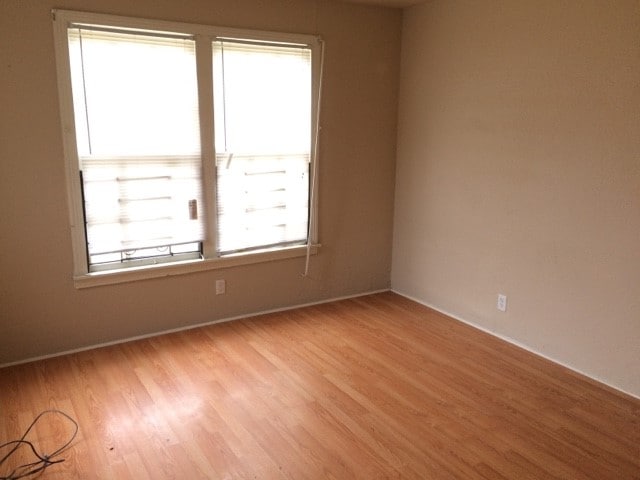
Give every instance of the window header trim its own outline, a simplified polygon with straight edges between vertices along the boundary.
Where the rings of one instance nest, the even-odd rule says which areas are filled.
[[[105,29],[116,32],[123,30],[133,33],[167,36],[181,38],[187,38],[199,35],[211,37],[211,40],[226,40],[233,41],[250,39],[256,43],[269,42],[283,46],[310,46],[322,42],[320,35],[301,33],[292,33],[213,26],[208,25],[141,18],[58,9],[51,10],[53,21],[62,24],[67,28]]]

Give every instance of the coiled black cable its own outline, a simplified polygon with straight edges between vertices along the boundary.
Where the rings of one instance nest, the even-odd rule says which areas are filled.
[[[65,458],[55,459],[69,447],[77,435],[78,429],[78,424],[74,419],[65,413],[59,410],[46,410],[38,414],[26,430],[20,439],[7,442],[0,445],[0,450],[13,445],[9,452],[0,459],[0,469],[14,452],[21,446],[25,445],[29,446],[34,455],[38,460],[33,462],[21,465],[13,469],[10,473],[6,474],[0,473],[0,480],[18,480],[41,472],[52,465],[59,463],[64,462]],[[50,454],[46,454],[40,453],[32,442],[25,439],[31,430],[42,416],[46,414],[58,414],[65,417],[74,425],[74,430],[69,440],[63,445]]]

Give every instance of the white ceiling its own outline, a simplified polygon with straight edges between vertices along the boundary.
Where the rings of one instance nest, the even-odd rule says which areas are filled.
[[[343,0],[353,3],[358,3],[375,5],[391,7],[402,8],[413,5],[425,2],[427,0]]]

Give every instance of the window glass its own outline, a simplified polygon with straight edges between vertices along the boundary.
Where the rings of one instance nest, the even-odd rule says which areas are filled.
[[[216,41],[213,48],[214,82],[215,139],[217,155],[218,251],[224,253],[306,242],[309,211],[309,173],[311,120],[311,50],[307,47],[226,41]]]
[[[193,248],[193,242],[203,238],[202,223],[193,212],[201,202],[201,173],[195,41],[187,39],[76,28],[71,28],[68,33],[77,145],[82,174],[88,258],[91,265],[119,262],[174,255],[180,245],[191,244],[190,250],[199,252],[201,247]]]

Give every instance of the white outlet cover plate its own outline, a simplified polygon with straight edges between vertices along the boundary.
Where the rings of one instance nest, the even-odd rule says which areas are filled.
[[[507,306],[507,296],[503,294],[498,294],[497,304],[497,308],[499,311],[506,312]]]

